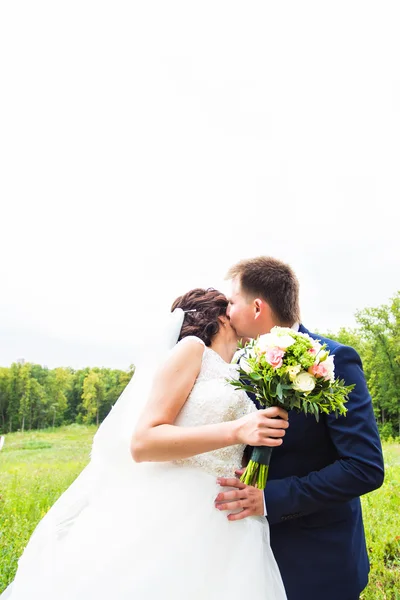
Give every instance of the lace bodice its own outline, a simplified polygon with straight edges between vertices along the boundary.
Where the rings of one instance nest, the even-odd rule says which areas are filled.
[[[200,372],[188,398],[177,418],[175,424],[184,427],[189,427],[232,421],[257,410],[254,404],[242,390],[236,390],[226,380],[238,377],[236,366],[225,362],[220,355],[210,348],[204,346],[204,350]],[[175,464],[189,465],[198,467],[216,476],[233,476],[235,469],[240,468],[245,445],[234,445],[187,458],[174,461]],[[198,338],[191,338],[202,344],[204,343]]]

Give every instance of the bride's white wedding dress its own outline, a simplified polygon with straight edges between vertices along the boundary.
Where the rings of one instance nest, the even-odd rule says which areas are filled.
[[[25,569],[23,556],[10,596],[11,600],[185,600],[242,600],[244,595],[252,600],[285,600],[286,596],[277,565],[269,545],[269,527],[265,517],[249,517],[236,522],[227,521],[227,512],[215,509],[214,500],[220,488],[216,482],[217,476],[231,476],[241,464],[244,446],[237,445],[172,462],[132,464],[132,476],[113,480],[81,513],[63,538],[53,547],[45,548],[32,567]],[[235,390],[226,380],[236,375],[235,367],[227,363],[212,349],[205,347],[200,374],[176,422],[181,427],[223,422],[238,418],[257,409],[244,392]]]

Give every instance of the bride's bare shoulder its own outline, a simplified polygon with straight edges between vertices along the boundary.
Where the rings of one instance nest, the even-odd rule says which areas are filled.
[[[194,373],[198,373],[200,371],[205,345],[201,339],[195,336],[187,336],[178,342],[169,353],[165,362],[162,368],[162,371],[175,372],[180,371],[178,372],[186,371]]]
[[[188,346],[188,345],[192,346],[197,345],[201,346],[204,351],[205,345],[205,344],[202,339],[196,336],[187,336],[183,338],[177,343],[176,347]]]

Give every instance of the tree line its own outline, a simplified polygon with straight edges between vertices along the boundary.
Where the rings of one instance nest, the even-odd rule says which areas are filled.
[[[51,370],[41,366],[21,361],[13,364],[9,367],[0,367],[0,433],[52,427],[73,423],[100,424],[129,382],[134,373],[133,364],[128,371],[101,368],[88,368],[77,370],[59,367]],[[320,333],[347,345],[353,346],[360,354],[369,389],[372,397],[376,419],[383,438],[400,436],[400,291],[387,304],[373,308],[366,308],[356,313],[356,328],[342,328],[337,332]]]
[[[357,350],[361,357],[368,387],[372,398],[375,415],[382,438],[400,437],[400,291],[387,304],[372,308],[368,308],[358,311],[355,316],[357,325],[354,329],[342,328],[336,333],[321,334],[353,347]]]
[[[0,433],[48,428],[73,423],[100,424],[129,382],[134,372],[134,365],[127,371],[102,368],[86,368],[79,370],[61,367],[53,369],[22,361],[14,363],[8,368],[0,367]]]

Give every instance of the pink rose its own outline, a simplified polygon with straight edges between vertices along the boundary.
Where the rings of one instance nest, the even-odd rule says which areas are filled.
[[[310,367],[309,372],[310,373],[316,377],[320,377],[325,379],[329,379],[329,373],[327,367],[323,364],[325,363],[321,363],[319,364],[315,364]]]
[[[308,351],[308,353],[314,356],[316,355],[316,349],[314,348],[309,348]]]
[[[266,360],[266,362],[270,364],[272,367],[276,369],[281,367],[283,363],[283,357],[285,353],[283,350],[277,347],[272,347],[274,348],[268,348],[265,356]]]

